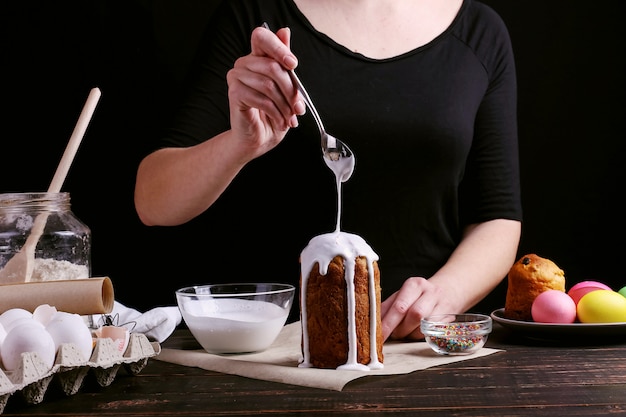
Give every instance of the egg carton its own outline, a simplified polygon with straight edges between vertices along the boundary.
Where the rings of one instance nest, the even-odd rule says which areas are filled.
[[[9,398],[14,395],[18,395],[26,404],[37,404],[42,402],[49,387],[53,384],[59,387],[62,393],[68,396],[76,394],[82,386],[86,376],[91,373],[98,384],[102,387],[109,386],[114,380],[121,366],[132,375],[136,375],[146,366],[148,358],[158,355],[161,349],[158,342],[150,342],[144,334],[131,333],[126,350],[122,353],[115,342],[109,338],[97,338],[90,359],[85,362],[77,346],[70,343],[59,346],[53,366],[49,368],[39,357],[36,352],[30,352],[22,353],[20,365],[14,371],[7,371],[0,368],[0,414],[2,414]]]

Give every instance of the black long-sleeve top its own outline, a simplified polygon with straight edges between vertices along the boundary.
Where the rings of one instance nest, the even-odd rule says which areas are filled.
[[[491,9],[475,0],[465,0],[455,20],[446,31],[424,46],[388,59],[372,59],[346,49],[315,29],[291,0],[228,0],[214,16],[202,46],[187,96],[173,125],[154,147],[195,145],[229,128],[226,74],[238,57],[249,54],[251,30],[266,21],[273,30],[288,26],[292,31],[291,47],[299,62],[296,72],[308,90],[329,133],[346,142],[356,154],[356,166],[352,178],[343,184],[341,230],[361,235],[378,254],[384,298],[393,292],[410,276],[430,276],[444,264],[459,242],[464,225],[500,218],[522,220],[519,178],[515,64],[508,32],[500,17]],[[299,276],[299,254],[313,236],[335,230],[338,199],[333,175],[321,158],[319,130],[308,112],[278,147],[248,164],[214,205],[193,221],[206,257],[197,263],[198,282],[259,280],[297,283]]]

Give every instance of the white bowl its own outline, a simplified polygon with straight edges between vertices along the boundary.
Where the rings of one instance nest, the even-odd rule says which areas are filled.
[[[254,352],[264,350],[272,344],[285,324],[294,300],[295,289],[294,285],[274,283],[238,283],[234,284],[217,284],[186,287],[176,291],[177,303],[185,323],[195,338],[208,353],[225,354]]]

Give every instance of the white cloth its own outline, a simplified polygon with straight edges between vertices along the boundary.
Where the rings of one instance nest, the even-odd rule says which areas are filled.
[[[109,316],[113,325],[125,327],[132,333],[143,333],[150,340],[156,341],[160,343],[167,339],[181,322],[182,317],[178,307],[171,306],[165,307],[157,307],[142,313],[132,308],[127,307],[115,300],[113,311],[105,316]],[[94,315],[92,319],[94,324],[98,327],[107,323],[102,315]]]

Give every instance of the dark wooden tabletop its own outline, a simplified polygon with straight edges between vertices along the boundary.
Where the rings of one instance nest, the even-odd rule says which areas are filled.
[[[59,416],[302,416],[314,415],[335,416],[393,415],[402,416],[495,416],[502,417],[525,416],[585,416],[626,414],[626,339],[591,338],[581,345],[571,341],[551,342],[522,339],[494,322],[494,330],[486,346],[506,350],[496,354],[436,367],[404,375],[364,377],[349,383],[341,392],[263,381],[167,363],[152,358],[136,376],[121,368],[112,384],[102,387],[87,377],[80,391],[71,396],[49,389],[44,400],[38,404],[21,403],[18,396],[10,396],[3,412],[4,416],[26,415]],[[171,348],[196,349],[200,347],[186,329],[179,329],[161,346]]]

